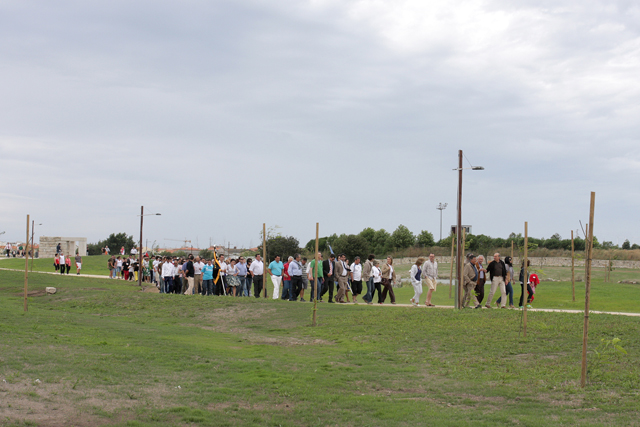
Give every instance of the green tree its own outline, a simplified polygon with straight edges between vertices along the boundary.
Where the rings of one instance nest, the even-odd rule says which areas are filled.
[[[631,249],[631,245],[629,240],[627,238],[623,243],[621,248],[624,250],[628,250]]]
[[[363,237],[359,235],[347,235],[343,234],[336,239],[332,244],[333,248],[337,255],[341,253],[344,253],[348,259],[352,262],[356,256],[360,256],[364,260],[370,252],[370,246],[368,241]]]
[[[299,242],[295,237],[289,236],[283,236],[275,235],[277,236],[269,237],[266,240],[267,257],[269,261],[275,259],[275,256],[279,255],[282,259],[286,260],[288,257],[300,252]],[[262,244],[258,248],[258,253],[262,253]]]
[[[368,227],[364,229],[358,234],[358,235],[364,238],[369,244],[372,248],[375,244],[375,236],[376,232],[373,228],[369,227]]]
[[[108,246],[110,249],[111,254],[119,254],[119,250],[123,245],[125,248],[125,253],[128,254],[133,247],[137,246],[132,236],[129,236],[125,233],[117,233],[119,234],[111,233],[107,239],[99,241],[100,242],[87,245],[88,255],[100,255],[103,247]]]
[[[391,235],[390,242],[394,248],[403,249],[407,248],[414,245],[416,239],[412,232],[405,226],[401,224]]]
[[[418,246],[423,247],[431,247],[435,245],[433,234],[426,230],[422,230],[418,236],[417,237],[416,241]]]
[[[328,250],[327,243],[327,241],[328,237],[322,237],[318,239],[319,249],[319,251],[323,252]],[[306,244],[305,249],[311,253],[315,252],[315,239],[312,239]]]
[[[384,229],[380,229],[375,232],[373,243],[374,244],[373,248],[372,248],[376,255],[384,255],[391,249],[390,241],[391,235]]]

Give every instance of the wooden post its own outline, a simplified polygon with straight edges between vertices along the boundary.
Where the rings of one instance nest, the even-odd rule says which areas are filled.
[[[30,271],[33,272],[33,267],[35,251],[34,238],[34,225],[35,220],[32,220],[31,231],[31,262]],[[26,252],[28,258],[28,256],[29,252]]]
[[[454,247],[455,241],[454,243],[453,233],[451,236],[451,257],[450,276],[450,280],[449,297],[451,300],[452,296],[452,286],[453,276],[454,256]]]
[[[461,260],[460,266],[456,266],[460,272],[460,277],[461,282],[457,284],[459,289],[458,296],[458,307],[462,309],[462,303],[463,293],[462,284],[464,281],[464,270],[463,272],[464,266],[465,253],[466,235],[466,230],[463,228],[461,228],[462,235],[461,252],[460,256],[457,258]]]
[[[267,259],[266,256],[266,223],[263,223],[263,265],[266,266]],[[264,289],[263,293],[265,300],[267,297],[267,289],[266,272],[266,268],[267,267],[263,268],[263,289]]]
[[[26,233],[25,264],[24,287],[24,312],[28,312],[27,294],[28,296],[28,263],[29,259],[28,255],[29,241],[29,236],[30,232],[29,229],[29,225],[30,215],[27,215],[26,228]]]
[[[512,239],[511,242],[511,256],[512,262],[513,264],[514,248],[514,243]]]
[[[589,316],[590,293],[591,271],[592,260],[593,240],[594,213],[595,205],[595,192],[591,192],[589,223],[589,231],[587,245],[587,255],[586,262],[587,266],[585,280],[585,307],[584,320],[583,339],[582,360],[581,383],[582,388],[586,387],[587,360],[587,344],[588,338]]]
[[[590,225],[586,224],[585,241],[585,255],[584,272],[584,276],[583,276],[586,283],[586,276],[587,264],[586,260],[588,256],[588,242],[589,230],[589,226]]]
[[[141,212],[140,219],[141,217],[140,230],[140,236],[138,260],[138,284],[141,288],[142,286],[142,276],[143,260],[143,256],[142,252],[143,248],[142,244],[143,240],[143,226],[144,208],[145,207],[141,206]]]
[[[314,293],[315,291],[313,314],[313,321],[312,326],[317,326],[317,302],[319,297],[318,292],[318,266],[319,258],[318,260],[319,242],[319,223],[316,223],[316,235],[315,254],[314,273],[313,271],[314,283],[314,289],[310,292]]]
[[[527,315],[527,303],[528,295],[527,297],[528,267],[528,222],[525,222],[524,251],[523,261],[523,265],[524,269],[522,294],[523,304],[523,337],[527,338],[526,337]]]
[[[572,301],[575,302],[575,264],[574,243],[574,233],[572,229],[571,234],[571,254],[572,262],[571,266],[572,278]]]

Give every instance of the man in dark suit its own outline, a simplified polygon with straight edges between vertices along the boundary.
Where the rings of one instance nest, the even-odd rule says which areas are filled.
[[[329,260],[323,260],[323,271],[324,281],[322,290],[321,295],[321,299],[328,290],[329,292],[329,303],[333,303],[334,284],[335,268],[335,255],[331,253]]]

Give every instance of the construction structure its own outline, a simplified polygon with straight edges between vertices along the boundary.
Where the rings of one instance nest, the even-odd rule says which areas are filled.
[[[59,237],[39,236],[39,258],[55,258],[57,245],[60,244],[62,253],[66,255],[75,255],[77,249],[77,251],[80,256],[87,256],[87,237]]]

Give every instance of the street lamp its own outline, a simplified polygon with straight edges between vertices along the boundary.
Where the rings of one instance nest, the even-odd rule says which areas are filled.
[[[453,169],[454,171],[458,171],[459,183],[458,181],[457,214],[456,237],[456,265],[457,269],[456,276],[457,281],[455,297],[455,308],[461,308],[461,291],[462,289],[461,282],[463,275],[463,267],[461,257],[462,247],[461,249],[462,217],[462,172],[464,169],[477,170],[484,170],[484,167],[480,166],[474,166],[470,164],[471,168],[463,168],[463,151],[459,149],[459,163],[458,168]]]
[[[140,228],[140,240],[138,266],[138,284],[141,288],[142,284],[142,277],[143,259],[142,255],[143,255],[142,251],[143,247],[142,248],[143,236],[143,218],[146,216],[157,216],[161,215],[160,213],[144,214],[144,206],[141,206],[141,214],[139,215],[141,219]]]
[[[449,205],[446,203],[439,203],[439,204],[436,209],[440,210],[440,242],[442,239],[442,211]]]

